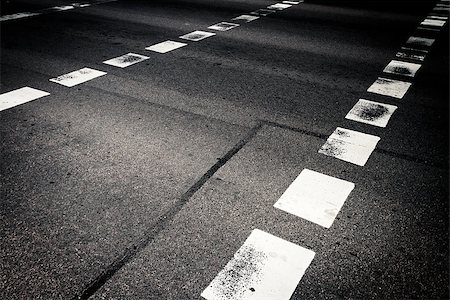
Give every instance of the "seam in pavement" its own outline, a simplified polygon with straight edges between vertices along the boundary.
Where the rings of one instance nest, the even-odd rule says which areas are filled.
[[[192,196],[223,166],[251,140],[252,140],[263,126],[263,122],[258,122],[258,124],[250,129],[248,133],[223,156],[199,179],[184,193],[172,207],[171,209],[162,215],[154,225],[150,227],[141,239],[129,247],[100,274],[87,285],[81,293],[72,299],[87,299],[93,295],[110,279],[131,260],[142,250],[154,240],[159,233],[169,225],[169,224],[189,201]]]

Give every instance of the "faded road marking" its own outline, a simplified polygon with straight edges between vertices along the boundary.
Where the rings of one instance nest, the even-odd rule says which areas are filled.
[[[51,82],[54,82],[68,87],[72,87],[76,85],[80,84],[93,79],[107,74],[108,73],[89,68],[82,68],[82,69],[54,78],[50,79]]]
[[[304,1],[282,1],[282,3],[294,5],[300,4],[298,3],[302,2]]]
[[[395,111],[398,107],[397,106],[380,103],[363,99],[359,99],[359,100],[346,116],[345,118],[351,120],[372,125],[380,127],[386,127],[390,118]]]
[[[322,226],[329,229],[350,193],[354,188],[356,184],[306,169],[304,169],[273,206],[282,210]]]
[[[406,93],[410,87],[411,83],[402,81],[384,78],[379,77],[368,89],[367,91],[373,93],[392,97],[400,99],[403,98]]]
[[[261,16],[266,16],[275,12],[274,10],[264,9],[259,9],[257,10],[252,12],[249,14],[253,14]]]
[[[214,25],[209,26],[208,29],[210,29],[220,31],[226,31],[239,26],[239,24],[232,23],[226,22],[221,22]]]
[[[201,296],[208,300],[283,300],[287,300],[291,297],[303,275],[315,256],[314,252],[255,228],[240,249],[235,253],[233,258],[213,280],[206,289],[202,292]]]
[[[253,21],[257,19],[259,19],[259,17],[257,16],[244,14],[244,15],[239,16],[232,19],[232,20],[239,21],[241,20],[247,22],[247,23]]]
[[[181,36],[178,38],[180,38],[192,41],[199,41],[212,36],[217,35],[214,33],[203,31],[195,31]]]
[[[426,26],[441,27],[445,25],[446,21],[442,20],[430,19],[426,19],[419,24]]]
[[[406,44],[410,45],[423,46],[428,47],[432,46],[435,40],[430,38],[426,38],[420,37],[412,36],[407,40]]]
[[[418,50],[410,48],[402,47],[401,46],[401,51],[397,52],[396,57],[406,59],[414,60],[422,62],[425,60],[426,55],[428,52],[429,51]]]
[[[412,63],[402,61],[392,60],[385,68],[382,72],[393,74],[405,76],[410,77],[414,77],[416,73],[422,65],[418,64]]]
[[[29,87],[24,87],[6,93],[0,94],[0,111],[1,111],[32,101],[42,97],[50,95],[50,93],[40,90]]]
[[[144,48],[147,50],[154,51],[160,53],[166,53],[179,48],[183,47],[187,45],[188,44],[184,43],[173,41],[168,40],[168,41],[163,42]]]
[[[364,166],[380,139],[379,137],[351,130],[338,127],[328,139],[326,142],[318,152],[322,154],[340,159],[360,166]]]
[[[274,4],[267,7],[269,9],[279,10],[283,10],[292,6],[293,5],[282,3],[276,3],[278,4]]]
[[[133,53],[129,53],[115,58],[104,61],[103,63],[106,64],[122,68],[124,68],[142,61],[149,59],[149,57],[138,54]]]

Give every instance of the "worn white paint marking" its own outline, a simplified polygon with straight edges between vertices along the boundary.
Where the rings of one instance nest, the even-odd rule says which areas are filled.
[[[142,61],[149,59],[149,57],[138,54],[133,53],[129,53],[115,58],[104,61],[103,63],[106,64],[122,68],[124,68]]]
[[[274,10],[264,9],[259,9],[250,13],[251,14],[262,16],[266,16],[275,12]]]
[[[208,29],[210,29],[220,31],[226,31],[234,28],[239,26],[239,24],[232,23],[226,22],[221,22],[214,25],[209,26]]]
[[[322,154],[340,159],[360,166],[364,166],[380,139],[379,137],[338,127],[328,139],[326,142],[318,152]]]
[[[3,21],[13,20],[18,19],[35,16],[39,15],[42,13],[32,12],[21,12],[23,13],[18,13],[7,15],[1,16],[0,18],[0,22]]]
[[[292,6],[293,5],[282,3],[276,3],[278,4],[274,4],[267,7],[269,9],[279,10],[283,10]]]
[[[412,51],[424,54],[428,54],[429,52],[428,50],[424,49],[419,49],[408,47],[401,47],[402,50],[408,51]]]
[[[282,1],[282,3],[294,5],[296,5],[300,3],[300,1]]]
[[[420,37],[411,36],[407,41],[406,44],[411,45],[424,46],[428,47],[432,46],[435,40],[430,38],[426,38]]]
[[[14,107],[39,98],[50,95],[50,93],[40,90],[29,87],[24,87],[6,93],[0,94],[0,111],[2,111]]]
[[[240,249],[235,253],[233,258],[213,280],[206,289],[202,292],[201,296],[208,300],[287,300],[291,297],[303,275],[315,256],[314,252],[255,228]]]
[[[414,77],[416,73],[419,69],[421,66],[420,64],[405,62],[396,60],[392,60],[385,68],[382,72],[393,74],[405,76],[410,77]]]
[[[442,20],[430,19],[426,19],[420,23],[421,25],[428,26],[439,27],[443,27],[445,25],[446,21]]]
[[[93,79],[107,74],[108,73],[89,68],[82,68],[82,69],[54,78],[50,79],[51,82],[59,83],[60,84],[68,87],[72,87],[76,85],[80,84]]]
[[[348,196],[355,186],[355,184],[347,181],[336,178],[306,169],[304,169],[273,206],[277,208],[322,226],[326,228],[330,228]]]
[[[239,16],[232,19],[233,20],[239,21],[241,20],[247,22],[247,23],[258,19],[260,18],[257,16],[249,15],[245,14],[240,16]]]
[[[217,35],[214,33],[203,31],[195,31],[181,36],[178,38],[180,38],[193,41],[199,41],[212,36]]]
[[[427,18],[432,19],[440,20],[444,20],[444,21],[448,20],[448,17],[446,16],[428,15]]]
[[[173,41],[168,40],[168,41],[163,42],[144,48],[147,50],[154,51],[160,53],[166,53],[179,48],[183,47],[187,45],[188,44],[184,43]]]
[[[396,53],[396,57],[404,59],[416,60],[417,61],[423,62],[425,59],[425,54],[418,52],[414,50],[407,50],[407,48],[402,47],[402,51],[400,51]]]
[[[439,32],[440,30],[440,28],[436,28],[428,27],[418,26],[417,29],[418,30],[430,31],[435,32]]]
[[[396,98],[401,99],[406,93],[411,85],[411,83],[391,79],[383,78],[379,77],[368,89],[367,91],[372,93],[379,94]]]
[[[363,99],[359,99],[359,100],[346,116],[345,118],[351,120],[372,125],[380,127],[386,127],[390,118],[395,111],[399,107],[395,106]]]

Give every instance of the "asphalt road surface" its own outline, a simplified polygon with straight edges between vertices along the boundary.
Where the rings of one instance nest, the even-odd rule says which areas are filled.
[[[2,3],[0,70],[1,199],[0,298],[5,299],[311,299],[449,299],[449,56],[448,1],[309,1],[274,6],[268,11],[255,12],[277,2],[262,0],[99,1],[20,0]],[[216,34],[195,42],[179,37],[197,30]],[[207,28],[222,21],[241,25],[225,31]],[[128,53],[138,54],[109,61]]]

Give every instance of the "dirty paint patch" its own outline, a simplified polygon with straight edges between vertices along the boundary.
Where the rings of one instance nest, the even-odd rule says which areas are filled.
[[[414,45],[415,46],[419,46],[428,47],[432,46],[435,40],[430,38],[426,38],[420,37],[412,36],[407,40],[406,44],[407,44],[410,46]]]
[[[446,21],[442,20],[430,19],[426,19],[420,23],[421,25],[425,26],[442,27],[445,25]]]
[[[330,228],[348,196],[355,186],[355,184],[350,182],[326,175],[310,170],[304,169],[296,179],[291,184],[288,188],[274,205],[277,208],[307,220],[322,226],[326,228]]]
[[[416,73],[419,69],[421,66],[420,64],[405,62],[396,60],[392,60],[385,68],[382,72],[387,73],[398,75],[410,77],[414,77]]]
[[[147,50],[148,50],[160,53],[166,53],[185,46],[188,44],[184,43],[173,41],[168,40],[168,41],[163,42],[144,48]]]
[[[50,95],[50,93],[40,90],[29,87],[24,87],[6,93],[0,94],[0,111],[1,111],[32,101],[42,97]]]
[[[72,87],[76,85],[80,84],[93,79],[107,74],[108,73],[89,68],[82,68],[82,69],[54,78],[50,79],[49,81],[57,83],[63,85],[67,87]]]
[[[259,17],[257,16],[249,15],[245,14],[240,16],[239,16],[232,19],[232,20],[239,21],[246,21],[244,22],[248,23],[255,20],[259,19]]]
[[[212,36],[217,35],[214,33],[203,31],[195,31],[181,36],[179,38],[192,41],[199,41]]]
[[[239,24],[232,23],[226,22],[221,22],[214,25],[209,26],[208,29],[210,29],[220,31],[226,31],[234,28],[239,26]]]
[[[380,103],[363,99],[359,99],[359,100],[346,116],[345,118],[351,120],[376,126],[381,127],[386,127],[392,115],[398,107],[397,106]]]
[[[279,10],[283,10],[292,6],[293,5],[282,3],[276,3],[278,4],[274,4],[267,7],[269,9]]]
[[[288,300],[291,296],[314,257],[315,253],[312,251],[294,244],[260,230],[254,229],[243,245],[235,254],[233,258],[213,280],[206,289],[202,292],[201,296],[208,300],[256,300],[267,299]]]
[[[360,166],[364,166],[375,148],[380,139],[379,137],[338,127],[328,139],[318,152],[322,154],[340,159]]]
[[[406,93],[411,85],[411,83],[391,79],[383,78],[379,77],[368,89],[367,91],[373,93],[392,97],[400,99],[403,98]]]
[[[40,15],[42,13],[34,12],[23,12],[21,13],[17,13],[8,15],[0,16],[0,22],[4,21],[13,20],[29,17]]]
[[[422,62],[425,60],[426,54],[429,52],[427,51],[418,50],[414,49],[405,47],[401,47],[401,49],[400,51],[396,53],[396,57],[400,58],[405,59],[413,60]]]
[[[104,61],[103,63],[106,64],[118,67],[123,68],[130,66],[143,61],[149,59],[149,57],[138,54],[133,53],[129,53],[115,58]]]
[[[282,3],[294,5],[296,5],[304,1],[282,1]]]
[[[250,13],[251,14],[262,16],[268,16],[268,15],[273,13],[275,12],[274,10],[264,9],[259,9]]]

